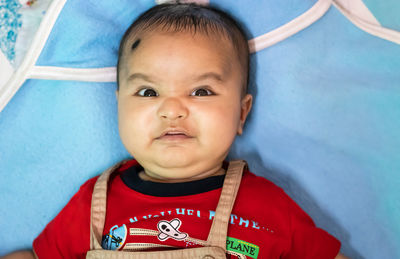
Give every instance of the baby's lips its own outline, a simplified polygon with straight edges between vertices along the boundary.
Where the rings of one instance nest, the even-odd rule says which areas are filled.
[[[157,139],[162,138],[166,136],[183,135],[187,137],[192,137],[185,129],[179,128],[170,128],[163,131]]]

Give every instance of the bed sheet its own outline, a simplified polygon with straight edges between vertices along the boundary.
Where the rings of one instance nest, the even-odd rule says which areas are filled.
[[[243,135],[236,140],[228,157],[246,159],[255,173],[273,181],[280,186],[311,215],[315,222],[342,241],[342,252],[352,258],[379,259],[400,258],[400,174],[400,47],[398,39],[400,3],[394,0],[386,1],[270,0],[260,1],[240,0],[236,1],[218,0],[210,2],[227,10],[243,22],[251,36],[249,43],[252,47],[251,63],[253,68],[250,92],[255,96],[254,105]],[[117,124],[115,70],[119,40],[124,31],[138,14],[157,3],[149,0],[131,1],[126,0],[114,1],[10,1],[0,1],[1,27],[0,40],[0,101],[4,104],[0,116],[0,241],[0,255],[18,249],[31,247],[32,241],[69,200],[83,182],[118,161],[129,157],[119,138]],[[299,28],[292,36],[282,39],[277,36],[289,33],[294,26],[267,35],[267,39],[261,37],[305,14],[308,25],[297,19]],[[44,23],[49,28],[41,30]],[[16,34],[11,38],[9,30]],[[30,45],[40,46],[32,50]],[[23,23],[31,23],[29,28]]]

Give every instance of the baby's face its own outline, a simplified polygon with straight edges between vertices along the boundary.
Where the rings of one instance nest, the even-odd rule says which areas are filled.
[[[243,78],[240,64],[232,44],[223,37],[211,37],[200,34],[156,32],[158,33],[147,33],[141,38],[137,47],[131,50],[132,42],[128,48],[120,74],[120,88],[118,93],[119,129],[121,139],[127,150],[145,169],[146,174],[154,178],[165,180],[190,180],[199,179],[212,175],[219,170],[237,133],[241,133],[244,122],[251,107],[251,95],[241,96]]]

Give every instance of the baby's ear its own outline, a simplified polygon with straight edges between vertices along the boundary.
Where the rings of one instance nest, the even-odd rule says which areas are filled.
[[[241,101],[241,108],[240,121],[238,129],[238,135],[242,135],[243,131],[243,128],[247,117],[251,109],[252,105],[252,95],[250,94],[245,94],[247,95],[243,97]]]

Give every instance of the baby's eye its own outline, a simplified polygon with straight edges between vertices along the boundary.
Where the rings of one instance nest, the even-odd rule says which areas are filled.
[[[213,92],[209,90],[204,88],[199,88],[201,89],[195,89],[197,90],[193,91],[191,95],[194,96],[205,96],[214,95],[214,93]]]
[[[144,88],[140,90],[136,93],[136,95],[146,97],[151,97],[158,96],[157,92],[154,90],[150,88]]]

